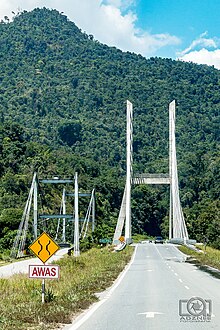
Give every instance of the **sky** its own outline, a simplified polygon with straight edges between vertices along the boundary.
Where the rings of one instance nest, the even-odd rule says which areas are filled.
[[[124,51],[128,51],[140,54],[147,58],[156,56],[166,58],[179,59],[185,61],[189,61],[200,64],[214,65],[216,69],[220,69],[220,0],[0,0],[0,20],[6,16],[12,19],[13,16],[12,11],[16,13],[23,10],[31,10],[37,7],[43,7],[56,9],[64,14],[79,27],[82,31],[93,35],[95,39],[110,46],[114,46]]]

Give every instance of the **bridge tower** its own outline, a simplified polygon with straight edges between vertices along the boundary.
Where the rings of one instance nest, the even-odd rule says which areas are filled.
[[[181,206],[180,202],[179,191],[177,165],[176,153],[175,130],[175,100],[169,104],[169,174],[142,174],[135,176],[132,175],[132,136],[133,128],[132,130],[133,107],[131,102],[127,101],[127,163],[126,182],[122,201],[118,219],[113,240],[113,244],[118,244],[125,222],[125,235],[126,243],[130,244],[132,240],[131,237],[131,184],[170,184],[170,200],[169,223],[169,239],[176,238],[184,240],[184,241],[189,239],[187,230]]]
[[[133,111],[133,107],[132,103],[127,100],[127,152],[126,163],[127,163],[126,170],[126,196],[125,194],[126,202],[126,210],[125,215],[126,213],[125,231],[125,235],[126,243],[130,244],[132,242],[131,237],[131,194],[132,174],[132,127]]]
[[[169,239],[176,238],[180,238],[185,240],[189,239],[187,230],[180,202],[179,191],[178,176],[177,167],[176,150],[175,127],[175,99],[169,105],[169,166],[170,188],[170,201],[169,224]]]

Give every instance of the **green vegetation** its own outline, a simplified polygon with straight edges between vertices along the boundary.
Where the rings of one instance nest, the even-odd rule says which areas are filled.
[[[127,98],[134,104],[134,156],[133,173],[168,173],[168,103],[176,98],[177,104],[176,122],[177,156],[181,202],[191,238],[202,240],[207,237],[210,245],[220,249],[219,188],[219,119],[220,97],[220,72],[212,67],[167,59],[155,58],[146,59],[141,56],[104,45],[83,33],[63,15],[56,11],[43,8],[21,13],[15,16],[12,22],[2,21],[0,25],[0,233],[0,252],[10,248],[21,218],[33,174],[36,170],[41,178],[49,178],[55,175],[72,178],[76,170],[79,174],[79,186],[82,191],[90,191],[96,189],[97,212],[96,216],[97,224],[95,239],[112,237],[118,214],[125,184],[126,156],[126,141],[125,102]],[[139,234],[146,233],[151,236],[159,235],[168,236],[169,188],[162,186],[136,186],[132,191],[132,216],[133,232]],[[39,199],[41,199],[41,211],[49,213],[58,213],[63,187],[54,187],[41,188]],[[80,200],[80,213],[87,208],[87,201]],[[73,201],[68,201],[68,207],[72,212]],[[68,239],[72,240],[70,230]]]
[[[46,304],[41,304],[41,280],[29,280],[26,275],[17,275],[7,279],[0,279],[0,291],[1,295],[0,312],[0,328],[3,330],[31,330],[56,329],[60,323],[71,323],[71,319],[78,313],[89,306],[92,303],[98,300],[95,294],[110,286],[129,261],[133,252],[133,247],[128,247],[120,253],[114,253],[107,248],[101,249],[91,249],[77,258],[70,257],[66,257],[55,263],[60,265],[61,271],[61,276],[59,280],[46,280]]]
[[[136,234],[132,235],[133,244],[134,243],[139,243],[140,241],[150,239],[150,237],[148,235],[144,234]]]
[[[179,249],[182,252],[198,260],[201,265],[207,265],[213,267],[214,267],[220,270],[220,251],[216,249],[212,248],[208,246],[196,246],[204,252],[197,252],[190,249],[185,246],[180,246]]]

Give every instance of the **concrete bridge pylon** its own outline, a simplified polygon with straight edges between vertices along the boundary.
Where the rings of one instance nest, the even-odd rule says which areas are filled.
[[[175,99],[169,105],[169,174],[140,174],[136,176],[132,173],[133,153],[132,145],[133,135],[133,128],[132,124],[133,114],[133,106],[131,102],[127,101],[127,125],[126,138],[127,142],[126,155],[126,182],[121,206],[112,244],[118,244],[125,223],[125,239],[127,244],[132,243],[131,232],[131,190],[132,184],[170,184],[170,200],[169,223],[169,239],[181,239],[185,241],[189,239],[187,230],[180,202],[177,165],[176,152],[175,127]]]

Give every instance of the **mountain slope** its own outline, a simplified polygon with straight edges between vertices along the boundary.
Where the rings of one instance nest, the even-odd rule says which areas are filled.
[[[86,188],[94,184],[109,203],[109,208],[115,220],[124,184],[125,166],[125,134],[126,124],[125,102],[128,98],[134,104],[134,172],[168,172],[168,104],[175,98],[177,102],[177,121],[176,126],[177,148],[182,203],[191,223],[209,206],[218,198],[218,185],[217,181],[219,158],[218,150],[220,94],[220,72],[212,67],[158,58],[146,59],[139,55],[128,53],[124,53],[117,49],[103,45],[80,31],[75,24],[55,10],[48,10],[44,8],[22,13],[14,18],[13,22],[0,24],[0,104],[3,142],[0,150],[5,160],[0,163],[2,183],[6,182],[15,175],[25,175],[30,178],[32,170],[37,169],[41,175],[73,175],[76,169],[81,173],[82,181]],[[134,206],[133,214],[135,226],[140,230],[148,228],[156,221],[158,232],[162,220],[167,214],[167,188],[161,188],[155,191],[147,187],[135,187],[134,192],[134,201],[140,194],[143,202],[140,213]],[[16,207],[15,203],[6,198],[6,190],[2,189],[1,196],[2,213],[9,207]],[[22,189],[13,189],[9,183],[12,196],[19,195],[22,203]],[[107,210],[99,216],[109,217]],[[152,205],[159,199],[156,209]],[[166,232],[166,220],[162,226]],[[193,235],[200,234],[191,229]],[[216,210],[216,204],[211,209]],[[148,203],[150,199],[156,200]]]

